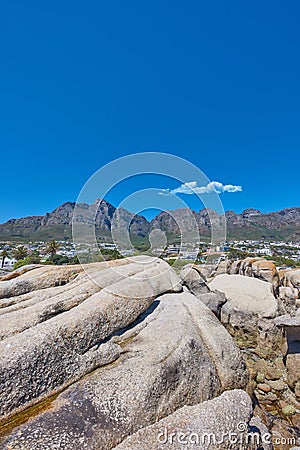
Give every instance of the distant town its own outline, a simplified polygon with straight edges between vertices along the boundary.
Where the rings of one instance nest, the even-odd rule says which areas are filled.
[[[152,248],[150,253],[167,261],[181,260],[182,262],[192,262],[198,264],[210,262],[216,264],[223,260],[234,260],[249,257],[261,257],[272,261],[279,267],[295,267],[300,266],[300,242],[293,242],[253,240],[232,240],[217,246],[211,247],[208,242],[186,243],[171,243],[163,247]],[[95,262],[100,260],[113,259],[132,256],[141,252],[149,253],[146,248],[140,249],[118,249],[115,243],[107,242],[98,243],[98,248],[90,244],[75,244],[69,241],[62,240],[45,242],[41,241],[25,243],[5,242],[0,243],[0,271],[11,271],[28,264],[53,264],[57,265],[74,264],[81,262]]]

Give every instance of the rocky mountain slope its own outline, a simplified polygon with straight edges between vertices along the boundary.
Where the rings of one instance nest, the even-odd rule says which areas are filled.
[[[151,229],[158,228],[166,232],[173,237],[180,234],[178,223],[184,227],[185,232],[193,231],[196,221],[201,236],[209,237],[212,220],[219,224],[223,218],[214,211],[202,210],[198,212],[183,209],[161,212],[150,223],[142,216],[134,214],[124,209],[117,209],[109,203],[104,200],[97,199],[92,205],[84,204],[76,205],[80,212],[77,216],[77,221],[86,221],[95,218],[94,224],[98,233],[101,237],[109,239],[113,219],[117,225],[129,227],[131,235],[137,238],[144,239]],[[226,212],[228,238],[257,239],[267,238],[271,239],[300,240],[300,208],[296,207],[269,213],[262,213],[255,209],[246,209],[240,215],[231,210]],[[0,240],[34,240],[66,239],[71,237],[71,224],[75,206],[75,202],[67,202],[44,216],[34,216],[10,220],[0,226]]]
[[[226,215],[228,226],[229,235],[233,236],[256,237],[271,237],[284,239],[299,240],[300,238],[300,207],[298,207],[280,210],[282,211],[267,213],[262,213],[258,210],[254,209],[246,209],[241,214],[237,214],[232,211],[227,211]]]
[[[228,238],[255,239],[269,238],[280,239],[300,240],[300,207],[295,207],[276,212],[266,213],[262,213],[258,210],[254,209],[246,209],[240,215],[232,211],[227,211],[225,215],[227,223]],[[176,222],[185,223],[187,231],[193,227],[193,224],[190,217],[185,209],[177,209],[179,210],[162,212],[152,220],[150,225],[175,234],[179,234],[179,229]],[[192,211],[198,225],[200,234],[204,236],[208,236],[210,232],[212,222],[221,223],[221,217],[214,211],[204,209],[198,212]]]
[[[31,216],[23,218],[9,220],[5,223],[0,225],[0,240],[10,239],[15,240],[38,240],[61,239],[69,239],[72,235],[72,222],[75,206],[75,202],[65,202],[50,213],[46,213],[45,216]],[[110,238],[110,231],[113,218],[119,224],[127,223],[133,235],[143,237],[148,233],[150,226],[149,222],[142,216],[136,215],[126,210],[121,208],[116,211],[115,207],[104,200],[97,199],[93,204],[89,205],[84,203],[77,205],[77,221],[87,223],[91,222],[91,216],[94,220],[94,223],[90,223],[91,227],[95,226],[97,231],[101,232],[101,235],[106,238]]]

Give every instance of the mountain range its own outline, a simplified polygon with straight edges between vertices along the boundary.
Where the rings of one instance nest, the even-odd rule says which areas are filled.
[[[90,227],[95,227],[100,240],[111,240],[111,228],[113,221],[120,227],[124,226],[129,227],[131,236],[141,240],[146,239],[151,230],[158,228],[166,232],[169,237],[173,238],[181,234],[176,221],[184,225],[185,231],[192,230],[196,221],[201,237],[210,237],[211,221],[221,222],[222,217],[215,212],[204,209],[197,212],[192,210],[193,216],[188,209],[180,209],[162,212],[149,222],[145,217],[134,214],[124,209],[118,209],[103,199],[98,199],[91,205],[84,203],[77,205],[76,222],[86,222],[91,216],[95,221]],[[247,209],[239,214],[228,210],[225,214],[227,222],[227,234],[229,239],[268,239],[300,241],[300,206],[269,213],[263,213],[256,209]],[[0,241],[19,241],[60,239],[71,239],[72,233],[72,221],[76,202],[66,202],[59,206],[53,211],[42,216],[32,216],[10,220],[0,225]]]

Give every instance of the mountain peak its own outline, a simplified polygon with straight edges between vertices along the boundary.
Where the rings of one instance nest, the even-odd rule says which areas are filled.
[[[218,220],[220,216],[216,211],[203,209],[198,212],[191,211],[184,208],[172,211],[162,211],[149,223],[144,217],[135,214],[121,208],[117,209],[106,200],[97,198],[93,204],[69,202],[64,203],[43,216],[34,216],[10,220],[0,226],[0,240],[4,241],[13,239],[26,240],[42,240],[71,238],[73,213],[76,205],[77,215],[76,221],[84,221],[92,218],[91,226],[94,219],[98,232],[106,231],[105,237],[110,232],[113,219],[123,227],[128,224],[131,234],[145,238],[151,229],[158,228],[170,234],[179,235],[180,231],[176,222],[183,223],[186,229],[192,230],[195,223],[190,213],[192,213],[198,225],[199,231],[203,236],[210,236],[211,220]],[[245,209],[240,215],[231,210],[226,212],[229,238],[252,239],[263,239],[267,238],[274,239],[300,241],[300,207],[293,207],[270,213],[263,213],[257,209],[251,208]],[[117,210],[118,214],[114,215]]]
[[[247,208],[249,209],[246,209],[241,213],[244,218],[248,218],[253,216],[257,216],[262,214],[260,210],[252,208]]]

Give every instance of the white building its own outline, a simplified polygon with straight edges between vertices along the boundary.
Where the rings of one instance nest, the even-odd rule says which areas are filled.
[[[4,261],[4,265],[3,262],[3,258],[4,257],[0,256],[0,269],[6,269],[10,270],[14,268],[13,267],[17,260],[14,258],[5,257]]]
[[[179,258],[181,259],[196,260],[198,256],[198,251],[181,251],[180,254]]]
[[[260,249],[257,249],[256,252],[258,254],[266,255],[268,256],[272,256],[273,254],[272,250],[269,248],[264,248]]]

